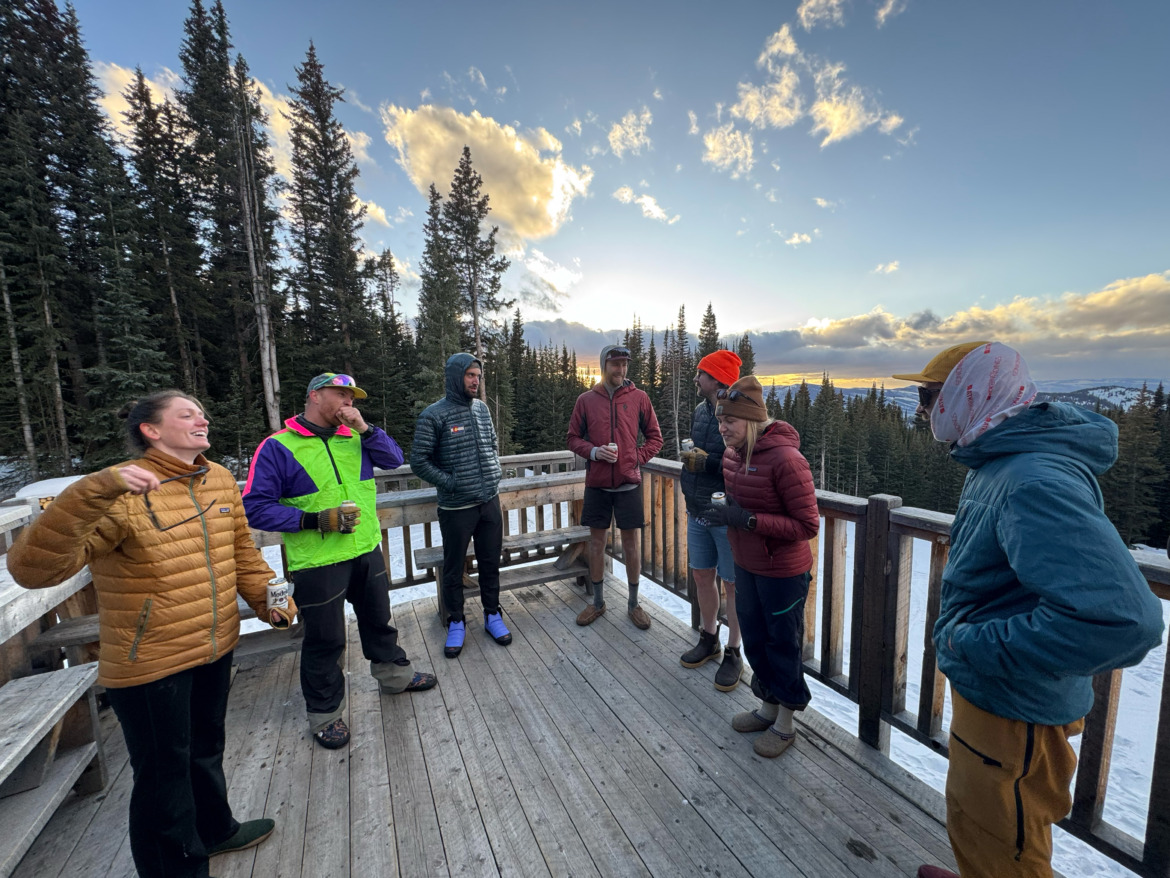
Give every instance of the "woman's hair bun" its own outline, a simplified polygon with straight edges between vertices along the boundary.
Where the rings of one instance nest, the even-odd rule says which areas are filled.
[[[122,419],[126,419],[134,408],[138,403],[137,399],[128,402],[119,409],[116,416]]]

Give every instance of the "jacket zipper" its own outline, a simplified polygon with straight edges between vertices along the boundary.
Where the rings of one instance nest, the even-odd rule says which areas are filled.
[[[339,470],[334,459],[330,449],[328,440],[324,437],[319,437],[324,444],[328,456],[334,472],[336,480],[338,485],[343,485]]]
[[[128,654],[129,661],[136,661],[138,648],[141,640],[145,633],[147,627],[152,606],[153,598],[146,598],[144,602],[137,621],[135,636]]]
[[[615,391],[610,397],[610,402],[611,414],[610,421],[611,433],[610,442],[616,444],[616,395],[618,391]],[[617,480],[620,461],[616,461],[611,464],[611,487],[616,488],[618,484]]]
[[[216,660],[218,650],[216,636],[218,621],[217,588],[216,579],[210,554],[209,537],[206,520],[194,491],[194,478],[188,482],[189,492],[193,503],[198,512],[204,539],[204,552],[206,564],[209,574],[211,589],[212,621],[210,633],[211,661]]]

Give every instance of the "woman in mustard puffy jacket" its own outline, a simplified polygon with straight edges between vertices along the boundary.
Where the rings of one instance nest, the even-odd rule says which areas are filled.
[[[800,436],[789,424],[768,418],[760,382],[748,375],[716,395],[716,414],[727,449],[722,459],[728,506],[708,509],[702,515],[713,525],[726,523],[736,569],[736,607],[741,626],[744,652],[753,670],[752,690],[762,701],[759,709],[736,714],[731,725],[739,732],[764,732],[754,741],[754,752],[769,759],[781,755],[794,741],[793,712],[805,709],[811,697],[803,673],[804,608],[814,559],[808,542],[819,532],[819,512],[809,464],[799,450]]]
[[[69,486],[20,536],[7,556],[13,578],[26,588],[52,587],[89,565],[98,599],[100,628],[99,677],[123,730],[134,776],[129,823],[131,851],[141,878],[208,875],[208,856],[257,844],[273,832],[274,821],[262,818],[241,824],[231,816],[222,764],[232,653],[240,635],[236,592],[275,627],[288,627],[297,610],[290,598],[287,609],[266,609],[267,582],[274,574],[252,542],[236,481],[226,469],[205,459],[209,423],[198,401],[178,391],[158,391],[126,408],[129,444],[139,458],[90,475]]]

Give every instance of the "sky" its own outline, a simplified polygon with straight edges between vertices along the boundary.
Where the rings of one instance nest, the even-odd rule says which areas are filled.
[[[867,382],[919,368],[942,347],[987,338],[1018,347],[1036,378],[1170,378],[1170,52],[1170,4],[1152,0],[943,3],[920,0],[797,0],[717,4],[706,2],[483,3],[225,0],[232,36],[264,94],[278,169],[288,168],[287,124],[280,112],[311,40],[330,82],[347,90],[336,114],[349,135],[361,174],[356,188],[368,211],[362,239],[370,254],[391,248],[403,280],[399,301],[408,317],[416,313],[427,187],[446,193],[465,144],[488,192],[501,250],[511,261],[502,290],[519,305],[530,343],[567,343],[586,362],[637,319],[659,339],[683,306],[692,336],[709,302],[725,338],[751,332],[758,374]],[[180,1],[74,0],[107,112],[120,125],[121,92],[139,65],[161,95],[181,84],[178,54],[188,3]]]

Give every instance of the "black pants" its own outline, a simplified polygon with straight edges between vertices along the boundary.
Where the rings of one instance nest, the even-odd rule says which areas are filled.
[[[343,598],[352,604],[356,615],[363,654],[367,660],[378,663],[389,662],[404,665],[409,663],[404,650],[397,644],[398,632],[392,625],[388,593],[390,584],[381,550],[376,548],[352,560],[293,572],[295,598],[305,632],[301,655],[300,680],[309,714],[329,714],[341,705],[346,688],[340,662],[346,646],[346,626]]]
[[[107,689],[107,696],[120,722],[130,758],[134,780],[129,809],[129,836],[134,863],[140,878],[205,878],[208,874],[208,849],[232,836],[240,826],[231,816],[222,764],[225,742],[225,720],[233,655],[229,653],[213,663],[189,669],[143,685]]]
[[[464,509],[452,510],[439,509],[438,514],[444,549],[444,560],[442,576],[443,600],[448,613],[448,622],[464,620],[463,568],[469,544],[473,538],[482,606],[488,613],[499,612],[499,574],[502,545],[502,514],[498,495],[486,503]]]
[[[744,654],[753,670],[752,690],[762,701],[779,704],[791,710],[803,710],[812,698],[804,677],[802,653],[804,634],[804,609],[811,576],[807,573],[791,577],[779,578],[753,574],[736,563],[736,609],[741,629]]]

